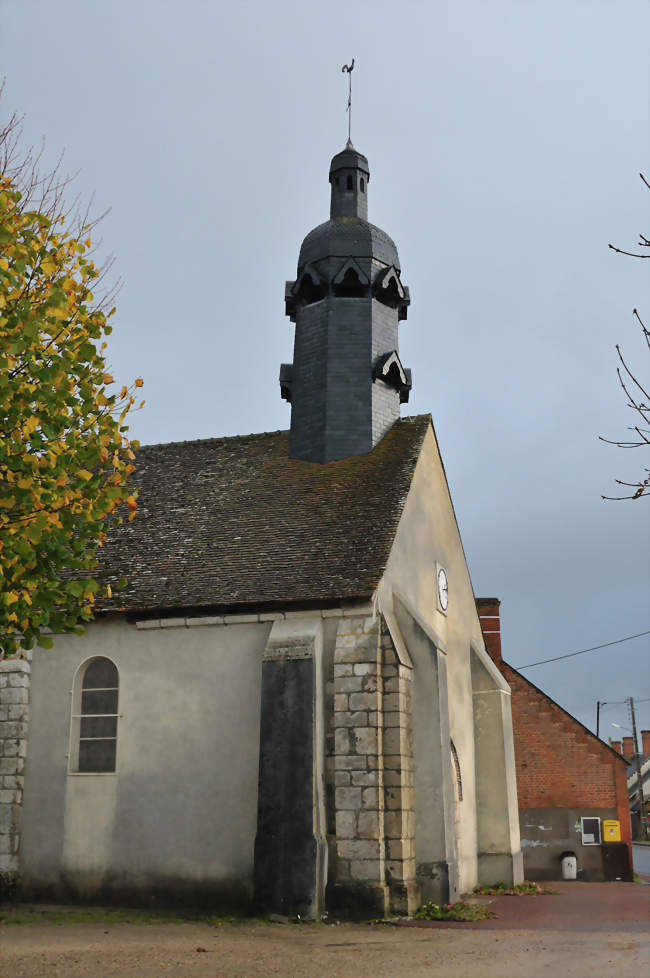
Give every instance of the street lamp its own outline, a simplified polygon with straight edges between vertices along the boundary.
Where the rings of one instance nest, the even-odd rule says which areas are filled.
[[[596,737],[599,737],[600,717],[600,711],[601,707],[607,705],[607,701],[603,701],[597,700],[596,726]]]

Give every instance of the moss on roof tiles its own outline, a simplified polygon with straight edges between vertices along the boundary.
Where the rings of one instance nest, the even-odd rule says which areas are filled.
[[[98,611],[144,612],[172,608],[229,608],[340,601],[370,596],[383,573],[430,418],[423,415],[398,421],[370,453],[323,464],[290,459],[288,431],[145,446],[138,451],[133,482],[139,489],[139,507],[136,519],[111,530],[105,547],[100,552],[99,577],[107,582],[126,577],[127,588],[97,606]]]

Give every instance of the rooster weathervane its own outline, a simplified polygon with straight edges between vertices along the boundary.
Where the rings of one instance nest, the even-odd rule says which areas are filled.
[[[351,109],[352,105],[351,96],[352,72],[354,68],[355,60],[354,57],[351,61],[350,65],[343,65],[342,72],[348,74],[349,88],[347,107],[348,119],[348,142],[351,143]]]

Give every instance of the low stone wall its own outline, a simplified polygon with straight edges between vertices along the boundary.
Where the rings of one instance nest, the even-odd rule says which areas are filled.
[[[20,821],[24,780],[24,767],[27,750],[27,735],[29,716],[29,687],[31,667],[28,661],[20,659],[0,660],[0,898],[11,893],[17,883],[18,869],[18,854],[20,842]]]

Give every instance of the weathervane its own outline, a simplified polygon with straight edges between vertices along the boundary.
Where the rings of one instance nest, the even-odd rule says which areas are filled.
[[[352,106],[351,97],[351,79],[355,61],[354,57],[349,65],[345,65],[341,68],[343,73],[348,72],[349,87],[349,91],[347,107],[348,117],[348,142],[351,143],[351,104]]]

